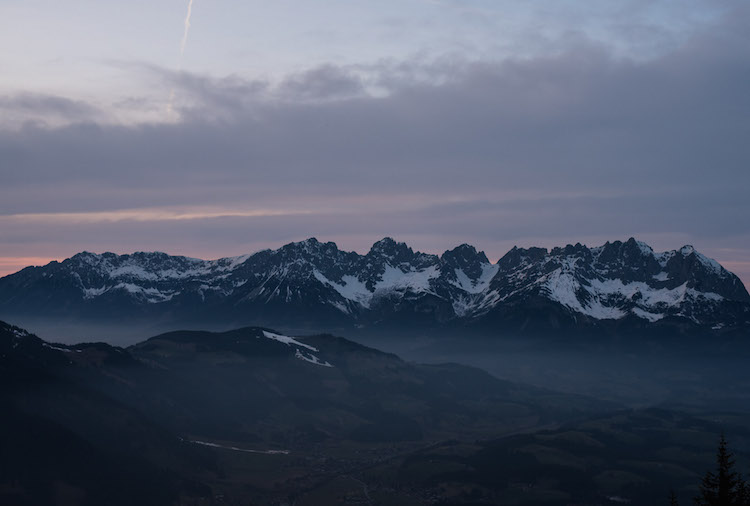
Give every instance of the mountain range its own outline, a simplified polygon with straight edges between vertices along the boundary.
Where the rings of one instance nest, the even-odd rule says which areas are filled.
[[[580,244],[554,248],[513,248],[495,263],[471,245],[463,244],[438,256],[414,251],[404,243],[388,238],[377,241],[365,255],[340,250],[335,243],[309,239],[253,254],[208,261],[156,252],[121,255],[83,252],[65,260],[40,267],[29,267],[0,279],[0,317],[18,322],[36,317],[61,318],[74,321],[112,323],[150,321],[180,327],[191,324],[258,325],[319,331],[347,328],[362,331],[395,328],[432,328],[525,333],[556,331],[695,331],[717,333],[746,332],[750,325],[750,296],[738,277],[690,246],[660,253],[634,238],[590,248]]]

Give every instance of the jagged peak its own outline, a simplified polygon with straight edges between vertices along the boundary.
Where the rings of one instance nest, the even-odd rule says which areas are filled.
[[[512,269],[528,261],[538,261],[544,258],[548,255],[548,250],[545,248],[534,247],[526,248],[520,248],[515,246],[499,259],[497,263],[498,266],[503,269]]]
[[[311,237],[301,241],[295,243],[303,246],[315,246],[321,243],[320,242],[316,237]]]
[[[533,246],[528,248],[513,246],[513,248],[507,252],[505,256],[509,254],[517,255],[521,257],[528,257],[537,258],[545,256],[550,253],[547,248]]]
[[[123,260],[132,259],[183,259],[193,261],[205,261],[200,259],[179,255],[174,255],[161,251],[137,251],[130,253],[121,254],[112,252],[95,253],[87,251],[82,251],[69,258],[72,260],[83,260],[85,261],[107,259],[119,259]]]
[[[648,244],[642,241],[637,240],[633,237],[630,237],[627,242],[629,244],[635,244],[641,251],[644,256],[653,256],[654,252],[653,248]]]
[[[723,277],[729,273],[715,260],[706,256],[699,252],[691,245],[685,245],[677,251],[683,258],[687,258],[692,255],[707,269]]]
[[[100,259],[104,255],[95,253],[88,251],[84,251],[77,253],[70,258],[70,260],[76,260],[80,261],[89,262]]]
[[[384,237],[384,238],[374,243],[371,248],[368,254],[375,254],[380,255],[384,254],[390,256],[400,253],[407,253],[411,256],[414,255],[414,251],[404,242],[399,242],[390,237]]]
[[[694,246],[690,245],[684,245],[683,247],[679,249],[679,253],[683,255],[684,256],[688,256],[691,254],[696,252]]]
[[[549,252],[550,256],[563,256],[582,255],[580,254],[587,255],[591,253],[588,247],[579,242],[574,245],[572,244],[568,244],[563,247],[555,247]]]
[[[170,255],[164,252],[160,251],[136,251],[129,256],[136,257],[144,257],[149,258],[154,257],[158,258],[171,257],[175,257],[176,255]],[[181,256],[177,255],[178,257],[186,258]],[[123,255],[126,256],[128,255]]]
[[[439,257],[445,262],[453,262],[460,261],[464,262],[471,261],[477,261],[481,263],[490,263],[486,255],[483,251],[478,251],[474,246],[467,243],[464,243],[454,248],[446,251]]]
[[[633,257],[642,259],[655,258],[657,257],[652,247],[645,242],[638,240],[633,237],[631,237],[625,241],[616,240],[612,242],[608,241],[602,246],[591,248],[591,252],[601,261],[605,261],[614,259],[633,258]]]
[[[291,242],[284,245],[276,251],[284,252],[288,252],[292,251],[296,253],[314,253],[319,251],[324,245],[314,237],[312,237],[299,241]]]
[[[608,241],[603,245],[590,250],[633,250],[637,247],[643,256],[656,256],[673,255],[678,253],[685,257],[689,256],[694,253],[699,256],[707,259],[715,263],[715,261],[700,253],[693,245],[687,244],[676,250],[670,250],[659,253],[655,252],[654,248],[645,242],[632,237],[624,241],[616,240],[612,242]]]
[[[331,241],[325,242],[321,242],[315,237],[311,237],[300,241],[291,242],[286,244],[277,250],[272,250],[268,249],[262,251],[276,251],[292,249],[306,251],[317,251],[323,249],[333,249],[338,250],[338,247],[336,243]]]
[[[387,236],[377,241],[372,245],[371,249],[380,249],[389,247],[393,247],[397,245],[405,245],[405,242],[399,242],[389,236]]]

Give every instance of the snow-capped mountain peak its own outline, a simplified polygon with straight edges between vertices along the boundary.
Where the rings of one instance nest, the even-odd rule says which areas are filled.
[[[682,321],[692,325],[727,328],[750,324],[750,295],[737,277],[690,246],[662,253],[633,238],[590,248],[580,243],[551,249],[514,247],[495,264],[474,247],[465,243],[438,256],[414,251],[406,244],[387,237],[375,243],[365,255],[341,250],[333,243],[312,238],[271,250],[208,261],[156,252],[139,252],[128,255],[82,252],[64,261],[27,269],[0,279],[0,315],[41,312],[101,318],[103,314],[122,318],[133,316],[215,319],[275,325],[292,320],[322,328],[329,323],[363,325],[411,320],[421,324],[453,322],[468,325],[543,320],[545,314],[568,315],[573,322],[632,321],[647,324]]]

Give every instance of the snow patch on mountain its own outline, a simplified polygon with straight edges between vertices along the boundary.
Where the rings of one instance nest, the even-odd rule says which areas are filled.
[[[544,285],[549,298],[572,310],[592,317],[596,319],[619,319],[625,316],[626,313],[621,309],[613,306],[607,306],[596,291],[590,291],[585,289],[572,273],[563,271],[561,267],[549,275]],[[591,295],[589,299],[582,302],[580,294],[582,290],[588,291]]]
[[[653,249],[647,244],[641,241],[636,241],[636,244],[640,250],[643,256],[652,256],[654,253]]]
[[[133,294],[141,296],[151,303],[162,302],[170,300],[177,292],[164,293],[155,288],[147,288],[131,283],[120,283],[111,288],[111,290],[123,290]]]
[[[473,294],[477,294],[485,291],[498,271],[498,264],[482,264],[482,274],[475,280],[471,280],[462,269],[457,268],[454,270],[456,277],[456,281],[451,283],[455,286],[468,293]]]
[[[180,293],[179,291],[170,291],[164,292],[152,287],[145,287],[132,283],[123,282],[112,286],[104,286],[96,288],[81,288],[84,299],[89,300],[95,298],[111,291],[116,291],[121,290],[134,295],[141,297],[149,303],[157,303],[169,301],[176,295]]]
[[[9,329],[14,335],[16,339],[20,339],[28,337],[31,335],[29,332],[23,329],[16,327],[10,327]]]
[[[187,257],[173,257],[158,253],[139,253],[117,257],[110,254],[101,255],[90,253],[86,253],[75,256],[79,261],[92,267],[102,276],[115,280],[148,281],[152,282],[191,279],[211,276],[220,279],[227,276],[250,258],[250,254],[209,261]]]
[[[214,263],[219,263],[217,262],[222,261],[226,263],[224,269],[230,271],[234,270],[241,265],[250,258],[253,254],[245,254],[238,256],[234,257],[230,257],[214,261]]]
[[[688,245],[681,248],[680,253],[684,256],[688,256],[694,254],[700,263],[707,269],[717,275],[724,277],[724,270],[719,263],[712,259],[711,259],[696,251],[692,246]]]
[[[65,348],[58,346],[45,342],[41,343],[44,347],[58,351],[69,353],[80,353],[84,350]]]
[[[626,299],[635,299],[640,301],[640,305],[650,307],[675,307],[688,300],[694,300],[703,299],[709,301],[721,301],[724,297],[711,292],[700,292],[687,286],[687,282],[673,289],[662,288],[658,289],[653,288],[644,282],[623,283],[620,279],[599,280],[595,279],[590,282],[592,295],[617,296]]]
[[[129,258],[119,265],[114,265],[107,259],[100,256],[98,265],[100,273],[112,279],[123,279],[147,281],[174,280],[180,280],[210,275],[214,266],[213,262],[183,257],[176,257],[176,261],[183,265],[165,266],[157,264],[154,268],[150,264],[142,265],[137,258]]]
[[[374,293],[381,292],[387,292],[395,290],[410,290],[416,293],[434,293],[431,288],[430,281],[438,277],[440,273],[437,264],[421,270],[413,269],[405,271],[387,264],[380,280],[376,284]]]
[[[101,295],[107,292],[111,287],[102,286],[101,288],[82,288],[83,296],[84,294],[84,299],[92,299]]]
[[[680,307],[686,301],[699,301],[705,303],[723,301],[723,296],[710,292],[700,292],[687,286],[687,282],[673,289],[663,288],[659,289],[653,288],[644,282],[623,283],[621,279],[596,279],[588,280],[588,286],[578,281],[573,274],[558,269],[550,275],[544,285],[549,297],[574,311],[599,319],[621,319],[628,313],[620,305],[636,305],[631,311],[638,316],[653,322],[661,319],[665,316],[663,311]]]
[[[125,265],[106,271],[110,278],[132,278],[142,280],[155,280],[161,277],[168,277],[163,275],[163,271],[157,275],[156,273],[147,271],[141,266],[129,264],[130,265]]]
[[[335,367],[327,361],[323,362],[317,356],[310,353],[306,354],[297,349],[295,353],[295,358],[320,366],[327,367]]]
[[[262,331],[263,335],[267,338],[273,340],[286,344],[288,346],[292,345],[297,346],[303,347],[312,351],[318,352],[317,348],[311,346],[296,340],[295,338],[274,333],[266,331]]]
[[[647,320],[653,323],[662,319],[666,316],[662,313],[654,313],[646,311],[638,307],[632,308],[632,313],[639,317]]]
[[[335,290],[345,299],[356,302],[366,308],[369,308],[370,301],[372,297],[372,293],[367,288],[365,283],[361,281],[356,277],[351,275],[343,275],[341,284],[331,281],[318,270],[316,268],[313,272],[314,277],[320,282],[331,287]],[[339,310],[345,307],[340,305]],[[349,312],[347,308],[345,312]]]
[[[316,268],[313,272],[314,278],[325,285],[332,287],[343,298],[356,303],[365,308],[370,308],[372,300],[377,297],[386,295],[394,291],[404,291],[408,290],[415,293],[434,293],[430,284],[431,280],[436,279],[440,273],[437,265],[420,270],[415,269],[405,270],[386,264],[384,271],[377,282],[373,285],[373,290],[369,290],[365,282],[352,275],[344,275],[340,284],[329,279]],[[336,304],[337,308],[343,312],[349,312],[348,308],[340,304]]]
[[[653,279],[657,281],[667,281],[669,278],[669,274],[666,272],[661,272],[652,276],[652,280]]]

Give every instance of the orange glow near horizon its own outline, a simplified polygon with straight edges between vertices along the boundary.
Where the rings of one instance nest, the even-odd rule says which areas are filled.
[[[62,261],[62,257],[30,257],[0,257],[0,277],[14,273],[28,266],[40,266],[45,265],[53,261]]]
[[[19,222],[30,222],[64,224],[130,221],[142,222],[149,221],[178,221],[235,217],[269,217],[313,214],[308,210],[284,209],[229,209],[197,208],[187,209],[153,208],[138,208],[109,211],[34,213],[26,213],[12,214],[0,216],[0,219]]]

